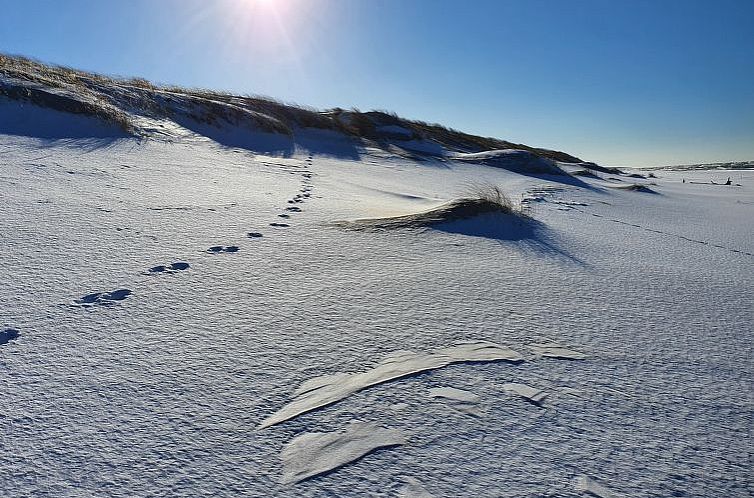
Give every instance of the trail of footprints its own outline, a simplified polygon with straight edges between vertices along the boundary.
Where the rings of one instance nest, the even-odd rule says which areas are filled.
[[[289,221],[295,213],[299,213],[303,211],[299,205],[305,202],[312,196],[313,188],[312,180],[313,174],[310,169],[313,163],[313,155],[309,154],[305,160],[301,175],[302,183],[298,193],[286,201],[288,205],[283,212],[277,215],[283,222],[272,222],[268,225],[275,230],[288,228],[291,226]],[[72,306],[84,308],[88,308],[112,305],[124,300],[133,294],[132,289],[122,288],[106,292],[97,292],[91,293],[74,300]],[[188,262],[178,261],[167,264],[160,264],[147,269],[144,273],[148,275],[155,276],[182,273],[192,268]],[[237,253],[242,249],[237,245],[215,245],[201,252],[205,254],[216,255]],[[256,239],[264,237],[262,232],[249,232],[245,235],[250,239]]]

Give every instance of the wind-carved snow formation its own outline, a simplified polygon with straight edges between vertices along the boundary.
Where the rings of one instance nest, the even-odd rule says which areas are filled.
[[[469,403],[471,404],[478,403],[480,399],[479,396],[469,391],[464,390],[451,387],[443,387],[439,388],[432,388],[429,393],[431,397],[442,398],[462,403]]]
[[[581,476],[576,479],[575,486],[577,490],[599,498],[621,498],[622,495],[619,495],[615,493],[588,476]]]
[[[540,406],[548,394],[542,390],[522,383],[507,383],[503,385],[503,390],[511,394],[517,395],[538,406]]]
[[[282,451],[281,456],[284,466],[284,470],[282,482],[287,484],[296,483],[330,471],[358,459],[379,448],[394,446],[405,444],[405,439],[400,431],[393,429],[387,429],[370,422],[352,422],[344,431],[323,433],[308,433],[298,436],[289,442]]]
[[[410,477],[405,479],[406,484],[402,487],[400,493],[399,498],[433,498],[433,495],[415,478]]]
[[[286,421],[308,412],[337,402],[363,389],[418,373],[441,368],[454,363],[471,362],[505,361],[516,363],[524,361],[523,356],[507,347],[484,341],[477,341],[459,344],[430,353],[420,354],[408,351],[398,352],[388,357],[371,370],[359,373],[341,373],[313,378],[303,383],[294,393],[297,398],[266,419],[257,428],[263,429]]]
[[[440,399],[448,403],[450,407],[464,413],[477,417],[481,417],[483,413],[479,406],[480,397],[472,392],[451,387],[441,387],[439,388],[431,388],[429,391],[429,397]]]

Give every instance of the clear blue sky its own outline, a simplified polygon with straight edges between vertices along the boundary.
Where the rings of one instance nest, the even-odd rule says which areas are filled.
[[[0,51],[109,74],[144,77],[160,82],[261,94],[322,108],[335,106],[393,110],[403,116],[437,122],[470,132],[561,150],[608,165],[655,165],[754,159],[754,0],[631,0],[476,0],[28,0],[2,2],[0,22]]]

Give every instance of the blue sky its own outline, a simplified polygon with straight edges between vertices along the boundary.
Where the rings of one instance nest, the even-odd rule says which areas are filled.
[[[520,0],[28,0],[3,2],[0,24],[0,51],[113,75],[138,76],[161,82],[265,95],[322,108],[337,106],[392,110],[403,116],[437,122],[469,132],[561,150],[607,165],[658,165],[754,159],[754,0],[632,0]]]

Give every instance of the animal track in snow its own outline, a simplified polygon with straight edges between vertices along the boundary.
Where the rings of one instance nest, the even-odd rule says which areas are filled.
[[[286,228],[290,226],[289,224],[282,223],[278,223],[274,222],[269,224],[270,226],[278,228]]]
[[[149,268],[148,271],[151,274],[170,273],[174,273],[180,271],[186,270],[190,267],[189,263],[183,262],[176,262],[169,265],[170,266],[159,265]]]
[[[222,252],[229,253],[234,253],[239,251],[239,246],[213,246],[208,248],[206,252],[213,254],[224,253]]]
[[[20,336],[20,332],[18,330],[11,328],[5,328],[0,334],[0,345],[8,344],[6,343],[17,338]]]
[[[286,208],[287,211],[296,212],[302,212],[302,209],[294,206],[295,207],[290,207]]]
[[[249,232],[247,235],[248,238],[259,238],[263,237],[263,234],[258,232]]]
[[[132,294],[132,290],[123,288],[125,289],[119,289],[109,292],[99,292],[88,294],[74,301],[75,304],[84,307],[89,307],[99,305],[109,306],[115,303],[115,302],[124,300]]]
[[[614,223],[632,227],[648,232],[677,238],[685,241],[727,250],[733,253],[741,254],[750,256],[754,256],[754,254],[749,252],[728,247],[710,242],[691,238],[685,236],[646,227],[637,224],[615,219],[605,218],[608,221]],[[605,216],[594,213],[590,213],[575,207],[572,208],[586,214],[590,214],[594,217],[603,218]]]

